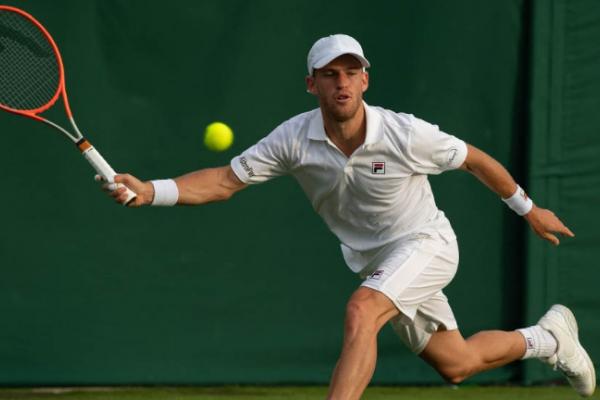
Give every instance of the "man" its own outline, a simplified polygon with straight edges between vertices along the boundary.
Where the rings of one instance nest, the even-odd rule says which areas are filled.
[[[456,168],[472,173],[526,220],[537,235],[558,246],[559,240],[551,232],[570,237],[574,235],[550,211],[536,207],[499,163],[481,151],[413,116],[366,105],[362,98],[369,85],[369,76],[365,69],[370,66],[358,42],[347,35],[334,35],[318,40],[309,52],[306,84],[309,92],[318,97],[319,108],[286,121],[265,138],[223,167],[197,171],[172,180],[142,182],[127,174],[114,176],[114,182],[124,184],[139,195],[131,206],[152,205],[200,204],[227,199],[242,188],[288,173],[297,179],[316,210],[341,241],[344,258],[351,269],[365,280],[352,296],[347,305],[343,349],[330,383],[328,399],[359,399],[371,379],[376,361],[378,331],[388,321],[408,347],[450,382],[457,383],[476,373],[498,367],[518,359],[539,358],[563,372],[580,396],[591,396],[595,388],[595,373],[592,362],[578,341],[576,321],[565,306],[553,306],[536,326],[512,332],[492,331],[480,332],[465,340],[458,331],[456,321],[442,289],[452,280],[459,262],[456,238],[447,218],[436,207],[427,176]],[[118,188],[112,183],[103,186],[118,203],[126,199],[125,188]]]

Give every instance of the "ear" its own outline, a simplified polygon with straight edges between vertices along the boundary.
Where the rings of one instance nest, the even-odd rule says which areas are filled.
[[[318,91],[317,90],[315,79],[313,76],[307,76],[306,79],[306,85],[308,92],[314,95],[317,95]]]
[[[362,75],[362,90],[363,94],[368,88],[369,86],[369,76],[368,72],[364,71]]]

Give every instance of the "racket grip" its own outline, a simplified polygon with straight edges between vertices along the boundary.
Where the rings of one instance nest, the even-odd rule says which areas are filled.
[[[116,173],[97,150],[86,140],[83,138],[77,142],[78,147],[84,157],[104,180],[110,183],[114,183],[114,177]],[[137,195],[127,187],[127,198],[122,203],[123,205],[127,205],[134,201]],[[117,183],[115,187],[125,187],[123,184]]]

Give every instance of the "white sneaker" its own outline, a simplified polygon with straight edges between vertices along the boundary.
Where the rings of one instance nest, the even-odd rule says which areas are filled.
[[[578,327],[574,316],[570,310],[566,307],[561,305],[554,305],[550,309],[539,321],[538,323],[544,330],[548,331],[554,336],[557,341],[558,345],[557,353],[546,359],[541,359],[542,362],[552,365],[554,369],[563,373],[572,386],[581,397],[590,397],[594,392],[596,384],[595,370],[592,361],[580,343],[578,337]]]

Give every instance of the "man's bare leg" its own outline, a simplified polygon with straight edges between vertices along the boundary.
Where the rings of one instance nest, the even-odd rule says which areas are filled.
[[[526,348],[525,340],[522,334],[518,332],[490,331],[479,332],[465,340],[457,329],[449,331],[442,329],[433,334],[428,344],[419,356],[436,370],[446,380],[453,383],[458,383],[470,376],[480,372],[496,368],[519,359],[524,355]]]
[[[392,317],[397,316],[399,312],[392,302],[385,295],[370,288],[360,287],[352,296],[347,306],[344,333],[344,341],[342,353],[334,371],[330,384],[327,400],[352,400],[359,399],[370,381],[375,369],[377,353],[377,335],[382,326]]]

